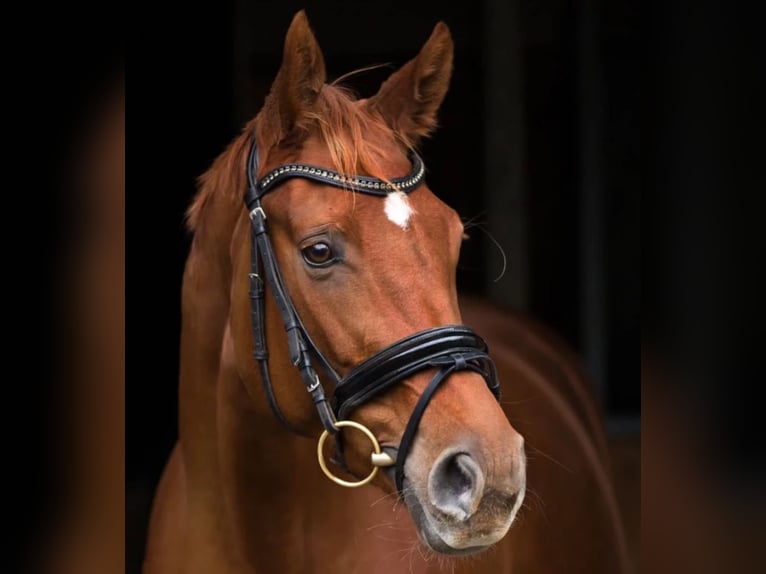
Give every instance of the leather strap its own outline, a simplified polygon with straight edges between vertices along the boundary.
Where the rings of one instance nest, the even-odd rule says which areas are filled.
[[[319,356],[331,375],[338,379],[337,375],[311,341],[284,286],[273,249],[266,228],[266,215],[261,205],[260,198],[257,192],[256,176],[258,168],[258,160],[256,146],[252,145],[247,170],[249,186],[245,199],[250,213],[252,239],[251,272],[250,276],[251,288],[251,301],[255,303],[250,313],[257,313],[259,317],[253,317],[252,322],[254,330],[254,357],[260,364],[262,381],[271,407],[278,419],[291,431],[296,431],[286,420],[276,402],[272,388],[268,366],[268,354],[266,350],[263,299],[259,285],[263,273],[282,317],[287,336],[292,363],[299,369],[303,381],[316,407],[324,428],[333,434],[337,433],[334,413],[330,407],[318,376],[311,362],[310,351]]]
[[[251,317],[254,339],[254,348],[253,355],[258,364],[262,381],[270,407],[279,421],[292,432],[298,432],[286,419],[280,409],[273,392],[268,364],[269,355],[266,343],[264,319],[265,315],[264,308],[264,282],[260,274],[260,269],[258,253],[258,249],[254,242],[251,249],[250,295],[251,305]]]
[[[483,371],[468,362],[464,356],[457,354],[449,356],[453,364],[443,366],[436,374],[424,390],[415,407],[400,441],[397,453],[395,472],[395,481],[397,492],[402,493],[405,474],[403,470],[421,420],[429,403],[438,389],[448,378],[453,373],[460,370],[472,370],[484,375]]]
[[[352,409],[378,395],[391,386],[425,369],[443,365],[453,354],[461,354],[471,361],[489,363],[486,369],[488,378],[495,373],[488,354],[486,343],[470,329],[461,325],[450,325],[430,329],[416,333],[393,344],[361,363],[346,376],[336,388],[334,394],[334,407],[340,419],[345,419]],[[493,376],[492,381],[487,380],[490,390],[498,397],[499,391],[499,384]]]

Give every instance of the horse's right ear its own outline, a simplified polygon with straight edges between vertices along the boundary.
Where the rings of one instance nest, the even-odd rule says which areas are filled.
[[[303,127],[308,114],[313,107],[326,80],[326,71],[323,55],[314,35],[310,28],[305,12],[301,10],[295,15],[289,28],[285,40],[282,65],[275,79],[260,115],[258,129],[258,139],[261,144],[268,148],[278,143],[294,131]]]

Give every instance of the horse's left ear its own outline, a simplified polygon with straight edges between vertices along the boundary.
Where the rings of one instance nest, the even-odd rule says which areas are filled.
[[[326,80],[325,62],[321,50],[309,24],[305,11],[301,10],[294,17],[286,35],[282,64],[264,105],[259,123],[259,141],[266,147],[277,144],[305,122],[313,107]]]
[[[416,146],[420,139],[429,135],[436,126],[438,110],[446,95],[451,77],[453,64],[453,43],[449,29],[444,22],[439,22],[416,58],[410,61],[383,83],[378,93],[367,102],[370,109],[381,114],[389,126],[400,135],[404,141]]]

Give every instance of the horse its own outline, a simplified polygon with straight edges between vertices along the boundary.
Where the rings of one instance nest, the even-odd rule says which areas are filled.
[[[624,536],[609,474],[603,422],[574,354],[534,320],[456,294],[456,267],[465,229],[460,217],[428,188],[417,146],[433,133],[452,72],[453,42],[447,25],[439,22],[417,56],[389,76],[374,96],[360,100],[338,82],[327,83],[324,58],[303,10],[295,15],[285,36],[283,61],[261,109],[202,177],[186,218],[193,237],[183,276],[178,438],[155,494],[144,562],[144,573],[286,573],[322,572],[623,573],[629,569]],[[328,380],[335,384],[331,396],[323,390]]]

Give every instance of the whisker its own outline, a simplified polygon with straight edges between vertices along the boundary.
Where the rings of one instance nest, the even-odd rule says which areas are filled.
[[[526,403],[535,399],[535,397],[526,397],[528,398],[519,399],[511,401],[512,400],[501,400],[500,403],[502,405],[513,406],[522,404]]]
[[[382,496],[371,503],[370,506],[371,507],[375,506],[381,502],[390,498],[397,497],[399,493],[393,492],[389,493],[387,493]]]
[[[370,531],[378,528],[385,527],[393,527],[396,523],[395,521],[391,521],[389,522],[384,522],[372,525],[366,528],[366,531]]]
[[[411,550],[409,554],[409,560],[410,574],[414,574],[413,563],[413,561],[415,549],[418,543],[414,542],[411,548]]]
[[[402,543],[406,541],[405,539],[399,539],[387,537],[383,536],[379,534],[375,534],[375,537],[380,540],[388,542],[397,543]]]
[[[551,456],[547,454],[527,441],[525,445],[532,449],[547,459],[556,464],[571,474],[575,474],[573,470]]]
[[[425,562],[429,562],[429,560],[423,553],[423,548],[422,544],[416,543],[416,547],[420,556]]]
[[[500,243],[495,239],[493,235],[480,224],[474,224],[469,228],[473,229],[474,228],[478,229],[484,233],[488,238],[497,248],[502,258],[502,268],[499,275],[492,281],[496,283],[502,279],[506,272],[507,268],[507,257],[505,251]]]
[[[476,228],[483,232],[497,248],[502,258],[502,268],[498,276],[492,282],[499,282],[505,274],[507,269],[507,257],[504,249],[500,243],[495,238],[484,226],[484,222],[476,221],[481,217],[486,214],[486,210],[468,219],[463,219],[464,233],[464,238],[468,238],[467,232],[472,229]]]
[[[543,517],[546,523],[550,526],[550,521],[545,510],[545,502],[543,498],[535,491],[528,486],[526,492],[533,495],[537,503],[537,510]],[[527,501],[528,502],[532,500],[527,497],[522,505],[522,508],[526,507],[531,513],[535,511],[532,507],[527,505]]]
[[[483,210],[474,216],[467,219],[461,218],[462,223],[463,221],[464,230],[466,231],[473,226],[477,225],[476,220],[480,217],[485,216],[488,210]]]
[[[542,514],[544,520],[546,524],[550,525],[551,521],[548,517],[548,515],[545,511],[545,500],[536,492],[528,487],[527,488],[527,492],[533,495],[537,503],[537,509],[540,514]],[[528,506],[528,511],[533,512],[532,508]],[[527,500],[526,498],[522,507],[526,504]]]

